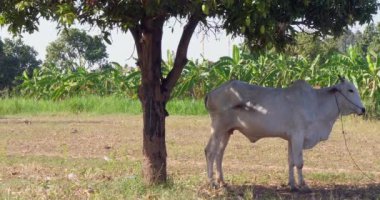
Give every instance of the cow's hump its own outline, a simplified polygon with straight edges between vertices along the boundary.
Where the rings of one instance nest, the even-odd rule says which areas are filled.
[[[312,87],[304,80],[297,80],[289,87],[293,88],[307,90],[312,89]]]

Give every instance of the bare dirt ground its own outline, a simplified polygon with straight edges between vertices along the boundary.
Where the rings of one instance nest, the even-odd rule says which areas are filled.
[[[214,190],[209,188],[206,182],[204,148],[210,136],[209,120],[208,116],[192,117],[170,116],[167,120],[168,171],[173,180],[181,183],[195,179],[187,185],[194,199],[222,198],[229,199],[380,199],[380,121],[365,121],[359,118],[348,118],[344,120],[348,146],[355,160],[370,179],[355,167],[346,150],[340,127],[340,121],[336,124],[329,140],[321,143],[311,150],[304,151],[305,166],[304,171],[305,179],[314,192],[308,194],[290,193],[287,187],[287,143],[280,139],[264,139],[252,144],[238,132],[234,133],[226,150],[223,167],[228,187]],[[114,115],[104,116],[94,116],[71,115],[65,116],[9,117],[0,118],[0,191],[3,198],[14,197],[24,199],[37,198],[42,199],[59,198],[88,198],[90,193],[95,193],[88,182],[93,181],[97,191],[101,193],[99,184],[117,182],[130,175],[131,169],[121,166],[104,164],[110,160],[123,160],[139,163],[142,157],[142,125],[141,116]],[[119,199],[116,194],[113,199]]]

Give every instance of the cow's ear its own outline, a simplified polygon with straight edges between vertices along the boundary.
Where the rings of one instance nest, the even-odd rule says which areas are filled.
[[[338,76],[341,83],[342,81],[342,84],[345,80],[345,78],[339,75]]]
[[[331,90],[330,88],[328,92],[332,94],[336,93],[337,91],[338,93],[338,89],[336,87],[332,87]]]

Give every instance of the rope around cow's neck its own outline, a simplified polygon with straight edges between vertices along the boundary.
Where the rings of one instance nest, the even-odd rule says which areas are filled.
[[[357,163],[354,159],[351,152],[348,147],[347,140],[345,134],[343,122],[342,115],[340,111],[340,108],[337,100],[336,93],[335,95],[335,99],[338,110],[338,114],[340,118],[341,123],[341,127],[342,133],[344,140],[346,149],[353,163],[358,170],[366,177],[370,180],[374,182],[376,182],[376,180],[371,177],[361,169]],[[349,102],[351,103],[356,106],[358,105],[354,104],[350,101]],[[345,97],[340,91],[339,92]],[[347,97],[346,98],[348,101]]]
[[[338,90],[339,93],[350,103],[358,108],[362,109],[362,107],[357,105],[357,104],[353,102],[346,96],[340,91],[342,90]],[[335,97],[336,101],[337,99],[336,98],[336,94]],[[339,105],[338,108],[339,112],[340,110],[339,109]]]

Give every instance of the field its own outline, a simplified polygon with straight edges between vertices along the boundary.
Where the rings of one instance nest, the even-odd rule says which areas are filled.
[[[370,180],[359,171],[352,162],[346,149],[339,120],[335,126],[329,140],[321,143],[311,150],[305,151],[305,162],[304,173],[306,181],[313,190],[311,194],[290,193],[287,187],[287,143],[279,139],[264,139],[252,144],[239,133],[234,133],[226,150],[223,165],[228,186],[221,189],[210,189],[206,181],[204,147],[210,135],[208,116],[170,116],[167,120],[167,140],[169,180],[167,184],[153,187],[145,187],[141,179],[142,139],[142,117],[138,115],[114,114],[110,115],[72,114],[44,115],[14,115],[0,117],[0,199],[208,199],[212,198],[217,199],[380,199],[380,146],[380,121],[366,121],[356,117],[344,118],[344,125],[348,146],[355,160],[369,177],[375,180]]]

